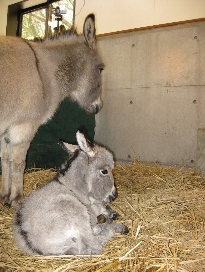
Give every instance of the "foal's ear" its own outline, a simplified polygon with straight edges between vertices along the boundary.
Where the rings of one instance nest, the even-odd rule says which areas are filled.
[[[60,140],[59,144],[61,147],[69,153],[73,153],[78,149],[80,148],[76,145],[74,145],[61,141]]]
[[[82,150],[88,154],[88,156],[93,157],[94,157],[95,153],[94,149],[92,144],[87,140],[82,132],[78,130],[76,134],[76,138],[79,146],[81,150]]]
[[[95,15],[93,14],[89,14],[86,18],[84,23],[83,32],[85,39],[88,45],[91,49],[94,49],[96,46],[96,36],[95,32],[96,34],[95,23]]]

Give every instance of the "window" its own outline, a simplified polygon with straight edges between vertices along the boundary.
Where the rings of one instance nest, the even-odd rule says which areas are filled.
[[[75,0],[62,0],[60,1],[53,1],[53,3],[47,3],[43,4],[20,11],[19,15],[20,15],[19,33],[23,38],[28,39],[41,39],[56,33],[62,32],[68,29],[70,29],[73,24],[74,4]]]

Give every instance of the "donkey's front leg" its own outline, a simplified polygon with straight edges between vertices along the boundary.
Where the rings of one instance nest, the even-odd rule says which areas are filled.
[[[20,143],[15,145],[11,145],[11,151],[10,156],[11,160],[10,165],[11,163],[11,190],[9,202],[8,204],[10,204],[13,206],[20,202],[23,196],[23,177],[25,166],[26,155],[30,144],[30,143],[25,142],[27,143]]]
[[[3,158],[2,173],[2,184],[3,184],[1,193],[2,197],[6,204],[10,205],[14,205],[20,201],[23,195],[23,174],[24,172],[26,155],[31,141],[37,129],[36,128],[37,126],[32,123],[23,123],[10,128],[2,143],[3,150],[2,151]]]

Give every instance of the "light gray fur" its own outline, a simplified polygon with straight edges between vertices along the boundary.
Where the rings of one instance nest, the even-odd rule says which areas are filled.
[[[2,185],[0,196],[4,202],[10,205],[14,205],[21,200],[23,193],[23,173],[25,166],[26,153],[35,134],[40,125],[46,122],[51,118],[61,102],[65,97],[69,97],[74,100],[84,109],[89,113],[96,113],[102,108],[101,93],[101,81],[100,74],[103,69],[103,64],[96,47],[95,24],[94,14],[90,14],[86,19],[84,25],[84,35],[65,35],[61,37],[41,42],[36,42],[26,41],[18,37],[0,37],[0,69],[1,73],[0,82],[0,151],[2,170]]]
[[[103,147],[96,144],[92,145],[87,141],[83,134],[78,131],[77,136],[78,146],[63,143],[65,147],[69,152],[73,153],[70,159],[61,169],[55,178],[46,185],[32,192],[20,205],[15,214],[13,224],[14,237],[20,249],[30,255],[37,254],[50,255],[79,254],[99,254],[107,240],[115,235],[115,233],[126,233],[128,230],[126,226],[120,223],[112,223],[115,213],[112,209],[105,206],[105,203],[113,201],[116,196],[116,191],[112,171],[114,164],[112,154]],[[107,222],[100,224],[97,223],[97,216],[103,214]]]

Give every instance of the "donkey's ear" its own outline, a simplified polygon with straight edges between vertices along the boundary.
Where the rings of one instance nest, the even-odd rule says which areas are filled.
[[[95,32],[96,34],[95,23],[95,15],[93,14],[89,14],[86,18],[84,23],[83,32],[85,39],[88,45],[91,49],[94,49],[96,46],[96,36]]]
[[[61,147],[69,153],[73,153],[78,149],[79,149],[78,145],[74,145],[61,141],[60,140],[59,144]]]
[[[81,150],[82,150],[88,154],[89,155],[87,156],[94,157],[95,153],[93,146],[94,145],[91,145],[89,141],[85,138],[84,134],[79,130],[78,130],[76,134],[76,138],[79,146]]]

